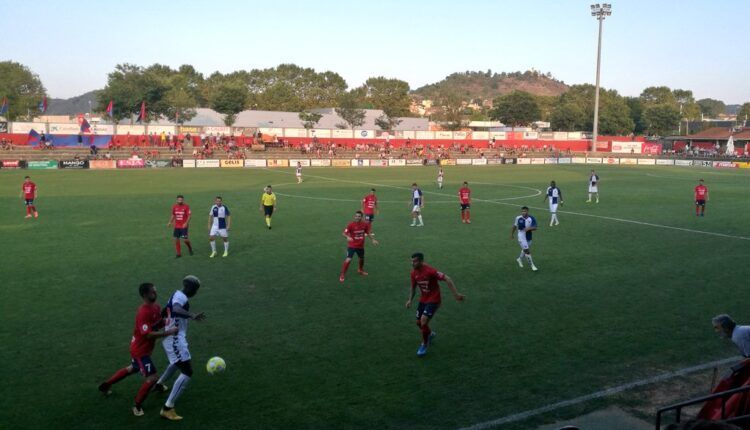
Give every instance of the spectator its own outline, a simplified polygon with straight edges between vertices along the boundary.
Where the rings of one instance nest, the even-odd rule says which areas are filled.
[[[712,324],[715,332],[717,332],[721,337],[730,339],[738,348],[742,356],[746,357],[750,357],[750,326],[745,325],[741,326],[737,325],[733,319],[728,314],[721,314],[716,316],[712,320]]]
[[[93,156],[97,156],[98,154],[98,149],[94,143],[92,142],[90,146],[90,154]]]

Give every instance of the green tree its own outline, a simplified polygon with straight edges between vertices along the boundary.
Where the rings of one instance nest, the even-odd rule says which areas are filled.
[[[665,104],[658,104],[645,107],[642,114],[642,119],[646,130],[649,134],[661,136],[667,135],[677,131],[680,118],[680,114],[678,108]]]
[[[689,120],[695,120],[700,118],[700,107],[695,100],[691,90],[674,89],[673,92],[677,103],[680,109],[682,118]]]
[[[347,85],[344,79],[336,73],[328,71],[320,73],[310,68],[303,68],[293,64],[282,64],[276,67],[261,70],[255,69],[249,72],[244,72],[236,77],[242,79],[246,84],[250,93],[250,104],[254,109],[267,110],[291,110],[296,111],[335,106],[337,101],[346,91]]]
[[[588,120],[586,113],[583,106],[577,103],[569,102],[564,102],[555,106],[550,116],[550,123],[552,129],[560,131],[575,130],[583,130]]]
[[[318,122],[322,117],[322,115],[318,113],[310,112],[303,111],[298,114],[299,119],[303,122],[303,127],[306,129],[311,129],[315,128]]]
[[[375,109],[382,109],[388,118],[406,116],[410,113],[409,109],[411,102],[409,95],[409,86],[407,82],[396,79],[390,79],[383,77],[368,78],[364,85],[366,88],[366,97]]]
[[[551,116],[554,109],[558,97],[554,96],[550,96],[536,95],[535,98],[539,107],[540,113],[539,121],[550,121]]]
[[[238,113],[245,109],[248,96],[248,90],[246,85],[242,82],[230,80],[219,85],[216,89],[210,101],[211,108],[225,115],[224,124],[230,126],[235,122]]]
[[[335,112],[348,124],[349,128],[353,129],[364,124],[366,114],[365,110],[357,107],[358,100],[356,94],[352,93],[347,93],[340,98],[339,107],[335,108]]]
[[[716,118],[717,116],[726,112],[726,107],[725,103],[719,100],[707,98],[696,101],[700,107],[701,113],[710,118]]]
[[[571,86],[568,91],[560,96],[551,115],[551,125],[554,130],[575,130],[588,131],[593,130],[593,125],[595,90],[593,85],[586,84]],[[631,117],[631,110],[626,99],[621,96],[614,90],[609,90],[602,88],[600,92],[599,121],[599,133],[604,134],[626,134],[632,132],[635,127],[634,121]]]
[[[643,102],[645,106],[650,106],[664,104],[676,107],[678,104],[675,95],[669,87],[663,86],[657,87],[649,87],[643,90],[640,96],[641,101]]]
[[[737,121],[743,123],[745,126],[750,119],[750,102],[749,102],[742,104],[737,114]]]
[[[106,87],[99,93],[97,110],[103,112],[111,99],[115,106],[113,117],[117,120],[132,117],[140,112],[141,103],[145,101],[147,110],[147,117],[152,118],[162,116],[169,117],[174,110],[170,106],[166,96],[171,89],[169,80],[176,73],[165,66],[155,64],[146,69],[137,65],[127,64],[121,64],[116,66],[115,70],[108,75],[108,81]]]
[[[447,90],[440,93],[440,98],[435,101],[437,106],[441,108],[440,112],[433,118],[440,121],[443,128],[447,130],[454,131],[459,130],[467,124],[467,119],[464,113],[464,104],[462,98],[456,91]]]
[[[634,126],[633,132],[640,135],[644,133],[645,129],[642,118],[643,106],[641,99],[637,97],[628,97],[624,99],[630,110],[630,117],[633,122]]]
[[[2,61],[0,64],[0,101],[3,97],[7,97],[9,107],[9,111],[5,115],[7,119],[12,121],[21,116],[26,116],[28,112],[33,116],[38,113],[38,103],[47,95],[45,89],[37,74],[24,65],[10,61]]]
[[[197,106],[196,93],[191,87],[187,77],[181,74],[175,74],[169,80],[170,88],[165,95],[167,106],[166,117],[180,124],[190,120],[195,117],[196,113],[195,107]]]
[[[521,91],[514,91],[509,94],[497,98],[494,102],[494,108],[490,114],[491,117],[513,127],[530,124],[540,118],[540,111],[539,106],[535,98],[532,94]]]
[[[395,117],[391,117],[385,114],[381,114],[378,118],[375,119],[375,124],[382,130],[387,131],[392,130],[399,125],[403,121],[400,119]]]

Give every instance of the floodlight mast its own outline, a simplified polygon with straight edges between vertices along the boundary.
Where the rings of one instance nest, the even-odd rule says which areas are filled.
[[[611,16],[611,4],[606,3],[602,4],[596,4],[591,5],[591,15],[596,18],[599,22],[597,58],[596,74],[595,97],[594,115],[593,126],[592,146],[591,150],[596,153],[597,149],[598,129],[599,105],[600,73],[602,32],[603,22],[607,16]]]

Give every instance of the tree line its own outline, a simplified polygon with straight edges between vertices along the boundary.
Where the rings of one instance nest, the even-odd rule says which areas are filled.
[[[238,113],[246,109],[297,112],[305,128],[314,128],[322,116],[315,109],[333,107],[345,122],[336,126],[343,128],[353,128],[364,124],[365,109],[380,109],[385,113],[375,121],[379,127],[387,131],[399,124],[399,117],[410,116],[411,90],[408,83],[402,80],[382,77],[371,77],[362,85],[351,89],[340,74],[329,71],[321,72],[291,64],[283,64],[272,68],[234,71],[226,74],[218,72],[205,76],[190,65],[183,65],[175,69],[161,64],[146,66],[119,64],[108,74],[106,86],[97,92],[96,111],[104,113],[111,100],[114,108],[111,114],[114,120],[124,120],[138,115],[144,101],[148,120],[163,117],[182,124],[196,116],[196,107],[207,107],[225,115],[225,123],[232,126]],[[467,107],[467,101],[455,91],[443,91],[433,103],[434,109],[430,117],[450,129],[463,128],[469,120],[495,119],[511,126],[528,125],[535,121],[549,121],[554,130],[593,130],[594,85],[572,85],[561,96],[538,96],[522,91],[515,91],[493,99],[493,107],[476,110]],[[661,86],[645,88],[639,97],[622,97],[616,90],[600,89],[599,131],[603,134],[646,134],[664,135],[677,131],[680,120],[696,120],[702,116],[715,117],[726,109],[724,102],[712,99],[695,100],[692,91]],[[48,94],[38,75],[24,65],[10,61],[0,62],[0,100],[5,97],[12,109],[5,115],[11,120],[26,116],[27,112],[37,113],[38,102]],[[738,113],[738,119],[750,114],[750,103],[744,103]]]

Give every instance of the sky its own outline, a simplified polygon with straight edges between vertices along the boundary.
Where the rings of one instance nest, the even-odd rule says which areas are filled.
[[[0,0],[2,31],[0,38],[0,60],[20,62],[39,75],[50,97],[67,98],[106,86],[107,75],[120,62],[146,66],[157,62],[174,67],[188,63],[206,75],[216,71],[224,73],[240,69],[269,68],[284,62],[339,73],[353,88],[373,75],[405,79],[413,89],[442,79],[453,72],[472,70],[503,72],[537,69],[569,84],[594,83],[598,24],[590,14],[590,0],[482,1],[413,0],[341,1],[336,0],[204,1],[131,0],[126,2]],[[746,52],[750,0],[614,0],[612,14],[603,24],[601,85],[635,97],[646,87],[659,85],[692,90],[696,98],[717,98],[729,104],[750,102],[750,57]]]

